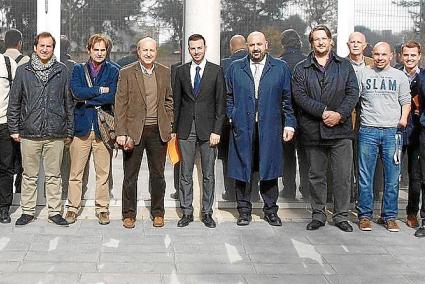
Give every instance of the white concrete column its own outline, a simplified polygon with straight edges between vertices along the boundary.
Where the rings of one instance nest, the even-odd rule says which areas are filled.
[[[58,59],[60,56],[60,43],[61,9],[61,0],[37,0],[37,34],[41,32],[49,32],[55,37],[56,41],[56,46],[54,52]]]
[[[346,57],[349,53],[349,51],[346,43],[347,43],[349,35],[354,31],[355,6],[355,1],[338,0],[338,7],[337,12],[338,16],[337,31],[337,53],[339,56]]]
[[[221,9],[220,0],[184,0],[184,38],[183,47],[184,53],[183,62],[188,62],[191,58],[188,52],[187,45],[187,40],[189,36],[195,33],[203,35],[205,38],[207,47],[206,58],[211,62],[218,64],[220,64],[220,23],[221,19],[220,15]]]

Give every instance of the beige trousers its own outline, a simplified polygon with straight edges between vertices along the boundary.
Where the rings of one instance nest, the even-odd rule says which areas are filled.
[[[84,171],[91,151],[93,153],[93,157],[96,175],[96,184],[95,199],[96,213],[108,212],[109,202],[109,176],[112,154],[100,139],[96,139],[95,132],[91,131],[89,135],[84,137],[74,137],[74,138],[70,146],[70,161],[71,159],[70,173],[68,189],[68,210],[77,213],[81,206],[83,177]]]
[[[39,173],[40,163],[42,158],[45,175],[45,183],[46,199],[48,207],[48,213],[50,217],[61,213],[62,206],[61,199],[61,167],[64,145],[64,139],[22,139],[21,141],[21,150],[23,171],[22,178],[21,200],[22,214],[34,215],[35,211],[37,196],[37,181]]]

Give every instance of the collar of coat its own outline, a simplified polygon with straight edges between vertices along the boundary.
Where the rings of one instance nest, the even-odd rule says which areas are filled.
[[[307,58],[304,62],[303,66],[304,68],[308,68],[312,66],[317,66],[317,64],[315,60],[314,59],[314,55],[313,51],[311,51]],[[336,62],[337,63],[341,63],[344,59],[336,54],[336,53],[331,50],[330,52],[331,60]]]

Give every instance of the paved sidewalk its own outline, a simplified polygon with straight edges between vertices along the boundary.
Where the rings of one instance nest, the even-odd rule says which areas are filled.
[[[312,283],[317,284],[328,283],[425,283],[425,239],[418,239],[413,236],[414,231],[400,221],[401,233],[390,233],[376,223],[372,232],[361,232],[355,227],[354,233],[344,233],[330,224],[314,232],[304,230],[310,213],[299,214],[291,210],[279,212],[284,218],[284,227],[271,227],[257,216],[249,227],[237,227],[231,211],[217,213],[219,222],[216,229],[207,229],[200,221],[195,221],[185,228],[176,228],[177,219],[173,217],[167,218],[165,228],[153,228],[150,220],[143,218],[136,223],[136,228],[131,230],[123,228],[117,212],[112,212],[114,218],[108,226],[100,226],[90,212],[68,228],[61,228],[47,222],[44,212],[32,223],[22,228],[0,224],[0,283],[164,283]],[[13,215],[13,223],[21,212],[17,211]]]

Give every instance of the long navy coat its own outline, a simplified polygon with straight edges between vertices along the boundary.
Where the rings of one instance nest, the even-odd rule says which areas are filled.
[[[283,137],[283,126],[296,128],[296,123],[291,100],[291,82],[290,71],[286,63],[267,54],[267,57],[259,85],[258,119],[259,135],[259,170],[260,180],[270,180],[282,176],[283,166]],[[230,137],[228,161],[228,175],[232,178],[247,182],[251,179],[253,139],[253,131],[255,124],[255,89],[253,76],[251,72],[248,56],[232,63],[226,76],[227,90],[227,116],[231,119],[232,129]]]

